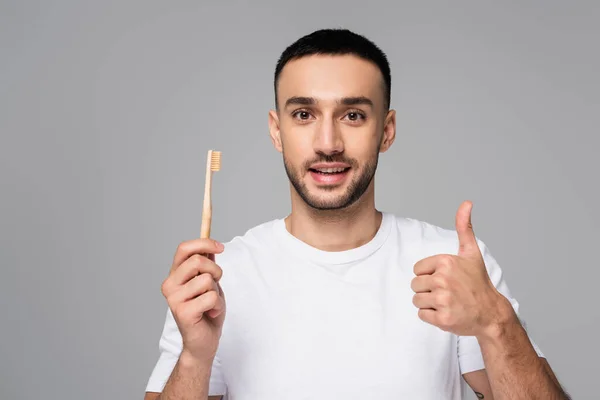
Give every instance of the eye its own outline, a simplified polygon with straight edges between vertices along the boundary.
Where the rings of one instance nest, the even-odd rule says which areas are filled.
[[[293,118],[298,119],[304,121],[309,120],[311,116],[310,112],[306,110],[298,110],[294,112],[293,111],[292,116]]]
[[[366,117],[364,113],[357,111],[352,111],[348,113],[347,113],[345,117],[347,117],[350,121],[355,122],[362,120],[364,120]]]

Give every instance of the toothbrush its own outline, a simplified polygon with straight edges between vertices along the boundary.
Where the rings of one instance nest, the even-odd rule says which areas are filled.
[[[211,199],[212,181],[212,173],[220,170],[221,166],[221,152],[219,151],[209,150],[207,158],[204,199],[203,208],[201,230],[200,238],[209,238],[210,236],[212,216],[212,203]]]

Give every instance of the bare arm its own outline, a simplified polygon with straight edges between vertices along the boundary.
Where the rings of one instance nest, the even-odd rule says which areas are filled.
[[[457,255],[439,254],[422,259],[414,265],[415,278],[411,281],[411,287],[415,293],[413,303],[418,309],[419,318],[443,330],[462,336],[475,336],[481,349],[491,392],[495,400],[525,399],[530,400],[568,400],[568,396],[558,383],[550,369],[537,354],[511,303],[501,292],[502,287],[507,288],[501,278],[501,273],[486,247],[475,235],[471,221],[472,202],[467,201],[462,203],[456,215],[456,227],[459,247]]]
[[[467,383],[475,393],[476,397],[479,399],[492,400],[494,399],[488,376],[485,369],[481,370],[475,371],[464,374],[463,377]]]
[[[161,290],[166,299],[173,316],[172,320],[167,319],[165,329],[172,331],[175,324],[181,335],[182,348],[177,361],[161,393],[146,392],[145,400],[218,400],[221,396],[208,396],[210,379],[225,316],[225,301],[223,292],[218,282],[222,275],[222,270],[214,261],[214,254],[223,251],[223,245],[209,239],[197,239],[179,244],[169,275],[162,285]],[[173,340],[167,336],[166,340]]]
[[[493,400],[494,398],[487,373],[485,369],[481,370],[470,372],[463,375],[466,382],[474,392],[478,399]],[[562,387],[545,358],[539,358],[548,374],[555,383],[557,387]]]
[[[219,400],[222,396],[208,396],[209,382],[211,371],[211,365],[203,362],[199,362],[190,355],[184,351],[181,355],[173,371],[164,388],[162,393],[146,393],[145,400]]]
[[[546,360],[538,356],[517,316],[511,306],[507,304],[505,311],[505,318],[498,324],[478,337],[483,356],[489,383],[495,400],[519,399],[568,400],[571,399],[562,388]]]

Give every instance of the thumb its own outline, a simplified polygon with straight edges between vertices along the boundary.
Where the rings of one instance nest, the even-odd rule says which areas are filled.
[[[480,252],[472,225],[471,218],[471,213],[473,206],[472,202],[468,201],[464,201],[460,206],[457,212],[455,225],[458,236],[459,246],[458,256],[470,256],[474,255],[479,256]]]

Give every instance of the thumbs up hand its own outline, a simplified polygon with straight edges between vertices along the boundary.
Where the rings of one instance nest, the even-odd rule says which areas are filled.
[[[411,289],[415,292],[413,303],[418,309],[418,315],[420,319],[441,329],[462,336],[480,336],[486,334],[489,329],[493,329],[511,315],[512,307],[506,298],[497,291],[490,279],[471,224],[472,202],[464,201],[456,213],[456,230],[458,235],[459,247],[457,255],[442,254],[431,256],[421,260],[414,265],[415,278],[411,281]]]

